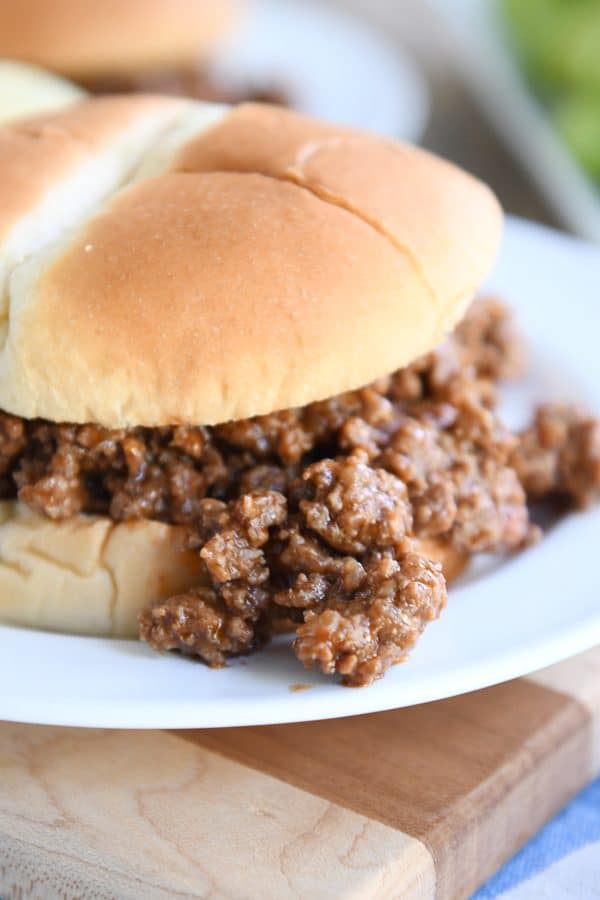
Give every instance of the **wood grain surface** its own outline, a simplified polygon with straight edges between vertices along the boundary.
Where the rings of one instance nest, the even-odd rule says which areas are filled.
[[[433,704],[343,720],[268,727],[180,733],[184,737],[269,773],[420,839],[429,849],[435,861],[438,897],[467,896],[557,810],[592,775],[592,720],[582,705],[559,691],[521,680]],[[453,849],[460,853],[460,866]]]
[[[0,818],[0,888],[3,898],[71,898],[264,897],[421,897],[433,894],[434,874],[432,860],[423,844],[408,835],[253,769],[243,766],[168,733],[82,730],[4,724],[0,732],[2,791]]]
[[[462,898],[468,895],[600,769],[600,648],[537,675],[464,696],[414,708],[327,722],[251,728],[179,732],[102,731],[0,724],[0,896],[5,900],[28,898],[188,898],[353,898]]]

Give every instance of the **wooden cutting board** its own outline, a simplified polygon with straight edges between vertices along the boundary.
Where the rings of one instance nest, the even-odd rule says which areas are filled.
[[[587,782],[600,771],[600,648],[535,675],[469,695],[414,708],[334,721],[294,725],[183,732],[102,731],[0,724],[0,896],[4,898],[223,898],[273,900],[288,898],[466,898]]]

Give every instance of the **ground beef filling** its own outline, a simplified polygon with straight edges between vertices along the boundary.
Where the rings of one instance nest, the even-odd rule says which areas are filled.
[[[85,512],[106,515],[116,520],[148,518],[186,526],[189,546],[200,554],[205,577],[197,588],[146,609],[140,620],[141,637],[159,650],[179,649],[218,667],[230,656],[250,652],[281,630],[295,629],[294,651],[305,666],[340,675],[347,685],[367,685],[407,655],[428,622],[437,617],[447,601],[442,567],[426,555],[433,542],[462,554],[516,551],[539,536],[529,517],[527,499],[558,498],[580,507],[600,496],[600,424],[569,406],[541,407],[532,426],[519,436],[509,433],[494,412],[497,381],[520,373],[523,356],[505,308],[493,298],[477,301],[447,344],[407,368],[362,389],[304,407],[209,428],[185,426],[118,430],[25,420],[0,412],[0,477],[4,497],[15,497],[54,520]]]
[[[227,85],[221,80],[217,80],[207,69],[200,66],[187,65],[176,68],[150,70],[130,75],[111,75],[77,79],[80,85],[94,95],[143,93],[154,93],[194,99],[207,102],[235,104],[251,101],[287,106],[291,103],[287,91],[274,84],[265,85],[251,84],[244,86]]]

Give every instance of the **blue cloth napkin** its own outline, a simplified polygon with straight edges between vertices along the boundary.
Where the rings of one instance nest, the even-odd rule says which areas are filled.
[[[500,897],[504,900],[592,900],[600,897],[600,778],[580,794],[513,857],[473,896],[472,900],[489,900]]]

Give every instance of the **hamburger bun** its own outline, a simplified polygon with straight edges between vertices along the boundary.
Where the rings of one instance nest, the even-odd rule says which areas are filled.
[[[437,345],[458,321],[496,255],[501,229],[501,210],[489,189],[466,173],[420,149],[317,122],[282,109],[246,104],[236,109],[150,97],[86,101],[60,113],[0,130],[2,205],[0,212],[0,266],[4,273],[0,370],[0,408],[25,417],[118,426],[217,423],[310,403],[365,384],[408,363]]]
[[[458,549],[446,539],[437,537],[424,539],[419,541],[419,552],[428,558],[441,564],[446,581],[450,583],[456,580],[463,572],[467,567],[470,557],[469,553]]]
[[[108,0],[20,0],[4,0],[0,5],[0,57],[32,63],[76,79],[135,73],[149,69],[190,64],[206,56],[229,30],[235,18],[234,2],[229,0]]]
[[[200,556],[183,548],[184,528],[147,520],[115,523],[107,517],[79,516],[58,522],[39,515],[21,503],[4,501],[0,503],[0,619],[5,622],[63,632],[124,637],[136,637],[138,612],[146,605],[197,585],[201,579]]]

